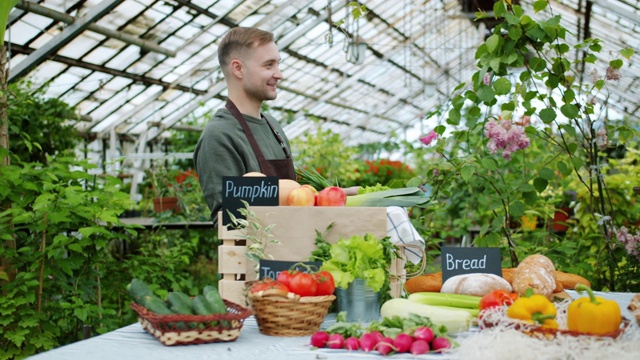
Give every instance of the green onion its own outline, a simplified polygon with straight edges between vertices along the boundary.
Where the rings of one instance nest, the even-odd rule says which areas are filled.
[[[320,192],[324,188],[335,185],[318,173],[313,167],[310,167],[311,171],[305,169],[300,167],[296,167],[296,173],[298,177],[298,182],[301,184],[306,184],[310,185]]]

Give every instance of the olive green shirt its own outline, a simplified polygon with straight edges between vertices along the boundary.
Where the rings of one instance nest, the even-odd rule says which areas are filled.
[[[241,176],[249,172],[261,172],[258,161],[240,124],[226,108],[217,111],[214,117],[205,127],[196,146],[193,157],[194,162],[205,200],[211,211],[212,221],[217,224],[217,217],[222,205],[223,176]],[[283,149],[265,120],[242,114],[248,125],[266,160],[286,159],[286,156]],[[279,123],[269,115],[263,114],[277,131],[282,135],[286,146],[290,149],[290,144]]]

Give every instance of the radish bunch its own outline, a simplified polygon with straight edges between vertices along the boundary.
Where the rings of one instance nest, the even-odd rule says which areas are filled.
[[[436,336],[431,328],[426,326],[421,326],[413,330],[410,334],[406,333],[399,333],[394,338],[385,336],[380,331],[370,331],[363,334],[358,337],[354,336],[346,337],[339,333],[330,333],[326,331],[319,331],[311,335],[310,344],[317,348],[344,349],[352,351],[363,351],[367,352],[376,351],[382,355],[386,355],[394,353],[410,353],[414,355],[424,354],[430,352],[442,352],[443,350],[451,348],[451,342],[447,337],[441,336]]]

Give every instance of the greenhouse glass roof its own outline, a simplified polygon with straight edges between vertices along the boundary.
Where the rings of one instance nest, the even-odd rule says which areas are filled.
[[[37,87],[46,86],[47,96],[60,98],[80,111],[82,118],[76,126],[90,140],[94,151],[106,146],[116,155],[150,152],[146,145],[160,141],[167,128],[188,128],[187,120],[200,118],[223,105],[226,88],[217,60],[217,43],[232,26],[252,26],[272,31],[281,50],[284,78],[279,87],[278,98],[268,103],[271,113],[283,123],[290,139],[316,128],[319,118],[322,126],[340,134],[348,145],[388,141],[395,133],[400,139],[411,140],[433,127],[433,119],[426,119],[425,115],[447,100],[457,85],[469,80],[475,69],[474,52],[488,33],[487,24],[474,20],[477,7],[492,8],[492,0],[376,0],[363,2],[370,12],[355,20],[349,14],[353,7],[343,0],[223,0],[40,0],[22,2],[10,13],[6,41],[9,50],[10,82],[26,76]],[[623,48],[640,49],[640,0],[559,0],[550,2],[553,13],[562,15],[563,25],[571,31],[570,41],[592,36],[603,40],[603,54],[616,54]],[[609,107],[616,113],[636,121],[640,100],[638,85],[640,69],[633,59],[623,67],[621,79],[610,88]],[[533,1],[520,0],[520,5],[533,16]],[[363,55],[355,50],[359,42],[365,47]],[[340,29],[329,25],[344,20]]]

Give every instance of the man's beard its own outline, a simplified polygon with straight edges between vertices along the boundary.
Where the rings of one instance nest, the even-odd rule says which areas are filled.
[[[249,97],[261,102],[263,101],[270,100],[275,100],[277,96],[277,92],[272,92],[263,88],[259,90],[253,89],[247,89],[247,94]]]

